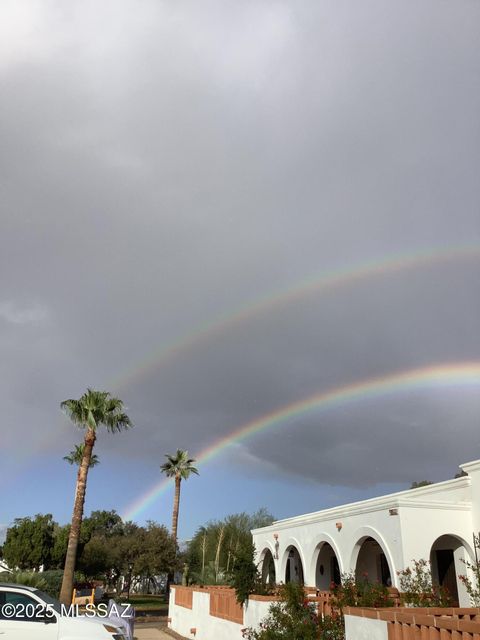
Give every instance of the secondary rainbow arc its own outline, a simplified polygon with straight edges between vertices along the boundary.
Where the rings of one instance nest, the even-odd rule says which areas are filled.
[[[453,247],[429,247],[410,253],[390,254],[374,260],[366,261],[340,268],[325,271],[277,291],[269,293],[246,303],[232,311],[228,311],[196,327],[156,350],[111,380],[109,387],[117,390],[167,363],[174,358],[214,336],[218,333],[229,329],[280,306],[290,304],[304,297],[318,293],[324,293],[344,287],[351,286],[357,282],[394,273],[433,266],[460,260],[480,259],[480,244],[476,243],[468,243]]]

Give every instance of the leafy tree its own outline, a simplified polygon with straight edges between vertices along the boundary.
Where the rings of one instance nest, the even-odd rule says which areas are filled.
[[[110,432],[117,432],[132,426],[130,419],[123,409],[122,401],[105,392],[89,389],[79,400],[71,399],[66,400],[60,404],[74,423],[85,431],[83,456],[78,470],[73,513],[65,561],[64,576],[60,596],[61,603],[70,604],[72,595],[75,566],[85,499],[88,472],[91,462],[93,449],[97,435],[97,428],[102,425]]]
[[[124,525],[121,518],[115,510],[108,511],[104,510],[91,511],[91,515],[83,520],[81,528],[81,538],[86,543],[95,535],[101,535],[108,538],[118,533],[123,533]]]
[[[77,562],[78,570],[82,572],[88,582],[96,578],[102,578],[108,575],[114,561],[114,551],[112,548],[111,541],[101,536],[93,536],[85,545]]]
[[[81,526],[79,539],[77,549],[77,560],[81,559],[90,540],[96,535],[107,538],[123,531],[123,523],[120,517],[114,510],[110,511],[101,510],[103,511],[93,511],[90,516],[83,519]],[[59,526],[55,523],[53,548],[51,554],[51,564],[52,568],[62,568],[64,567],[70,529],[70,525]]]
[[[187,559],[193,581],[203,584],[216,584],[227,583],[231,581],[236,561],[243,549],[249,550],[251,543],[251,530],[272,523],[274,519],[265,509],[261,509],[255,513],[250,515],[245,513],[233,514],[220,521],[212,521],[198,529],[189,545],[187,553]]]
[[[235,588],[237,600],[240,604],[244,604],[248,599],[249,595],[257,591],[256,587],[262,582],[256,565],[254,561],[255,555],[255,549],[252,539],[246,544],[238,551],[237,556],[233,565],[233,573],[232,586]]]
[[[411,483],[410,489],[414,489],[431,485],[434,483],[432,481],[424,480],[420,481],[415,481]]]
[[[165,527],[151,521],[147,523],[147,527],[143,528],[141,537],[139,541],[138,554],[134,561],[134,570],[137,575],[144,577],[149,577],[163,573],[168,573],[173,571],[177,567],[176,548],[175,540]]]
[[[178,518],[179,514],[180,494],[181,481],[189,478],[192,473],[199,475],[198,471],[193,465],[195,459],[188,457],[188,451],[178,449],[175,455],[166,454],[167,462],[161,465],[161,470],[166,476],[175,478],[175,488],[174,503],[172,517],[172,535],[175,541],[177,540]]]
[[[24,570],[37,570],[42,566],[47,569],[50,565],[54,534],[54,522],[51,514],[44,515],[38,514],[33,518],[28,517],[15,519],[13,526],[8,529],[5,542],[3,546],[3,556],[9,567]]]
[[[70,525],[61,526],[56,523],[55,522],[53,540],[53,546],[51,550],[51,567],[57,569],[63,569],[65,562],[65,558],[68,544],[68,540],[70,529]]]
[[[164,573],[172,573],[177,566],[176,545],[173,538],[165,527],[153,522],[149,522],[146,527],[140,527],[133,523],[125,523],[123,533],[118,533],[105,541],[110,550],[110,557],[109,578],[114,586],[117,585],[119,577],[130,573],[130,566],[132,566],[132,575],[144,579],[152,579],[157,575]],[[97,540],[94,536],[88,546]]]
[[[84,457],[85,445],[86,444],[82,443],[75,446],[73,450],[67,455],[62,458],[71,465],[81,466],[80,465]],[[96,454],[92,454],[90,460],[89,468],[91,468],[99,464],[100,460]]]
[[[264,507],[262,507],[251,515],[247,517],[247,521],[246,525],[250,531],[254,529],[261,528],[271,525],[275,519],[269,511]]]

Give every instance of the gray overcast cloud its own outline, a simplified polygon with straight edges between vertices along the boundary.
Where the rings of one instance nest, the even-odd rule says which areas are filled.
[[[466,0],[406,0],[234,1],[102,1],[4,0],[0,9],[0,278],[0,392],[3,409],[2,445],[12,458],[24,459],[27,440],[31,451],[63,456],[73,439],[58,411],[60,400],[81,395],[87,385],[111,390],[124,398],[139,430],[111,440],[114,456],[130,456],[134,464],[158,460],[178,446],[197,452],[248,421],[321,390],[406,369],[480,359],[480,258],[471,255],[368,278],[321,294],[311,294],[231,324],[141,374],[147,359],[179,338],[249,302],[331,270],[392,255],[479,244],[480,60],[478,45],[480,3]],[[478,387],[396,395],[306,416],[243,443],[244,457],[237,473],[266,464],[280,476],[292,474],[331,484],[366,487],[382,479],[405,483],[480,456]]]

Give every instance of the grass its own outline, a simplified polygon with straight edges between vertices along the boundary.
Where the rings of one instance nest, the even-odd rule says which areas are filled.
[[[161,611],[167,615],[168,609],[168,603],[164,595],[154,596],[156,595],[138,595],[132,594],[128,601],[137,611],[146,611],[150,610]],[[126,598],[121,600],[126,602]]]

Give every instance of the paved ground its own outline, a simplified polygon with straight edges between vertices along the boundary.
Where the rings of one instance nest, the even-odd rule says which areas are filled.
[[[151,624],[145,623],[147,624],[139,624],[135,626],[134,636],[139,640],[172,640],[175,638],[182,638],[179,636],[171,632],[167,633],[162,626]]]
[[[158,628],[144,628],[139,626],[135,630],[135,637],[139,640],[172,640],[172,636],[166,633],[162,630]]]

